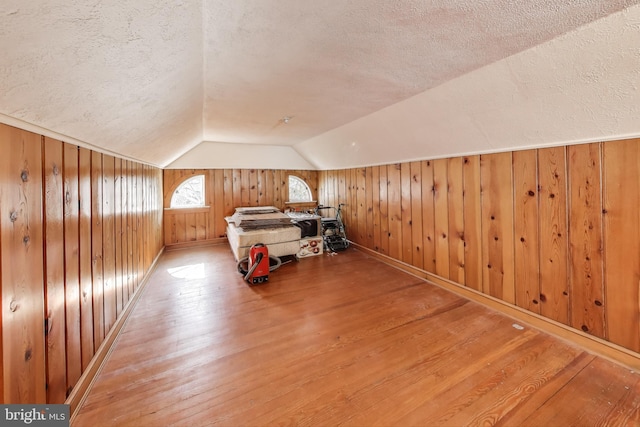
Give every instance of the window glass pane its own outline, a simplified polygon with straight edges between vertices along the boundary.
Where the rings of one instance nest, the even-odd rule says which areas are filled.
[[[312,201],[311,191],[305,182],[301,179],[293,175],[289,175],[289,202],[301,202]]]
[[[195,207],[204,206],[204,175],[200,175],[189,179],[181,184],[173,193],[170,208]]]

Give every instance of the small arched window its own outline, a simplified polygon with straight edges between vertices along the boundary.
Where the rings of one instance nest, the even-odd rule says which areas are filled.
[[[199,175],[188,179],[178,186],[174,192],[171,199],[170,206],[172,208],[182,208],[203,207],[205,204],[204,179],[204,175]]]
[[[309,187],[305,181],[293,175],[289,175],[288,180],[289,198],[289,202],[308,202],[312,201],[312,196],[311,191]]]

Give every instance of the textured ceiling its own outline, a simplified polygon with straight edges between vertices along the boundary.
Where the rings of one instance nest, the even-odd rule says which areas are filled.
[[[628,0],[553,0],[537,1],[489,0],[429,1],[241,0],[171,1],[147,0],[102,2],[97,0],[33,1],[2,0],[0,14],[0,120],[34,125],[69,139],[163,167],[201,142],[265,144],[294,147],[314,168],[348,167],[327,157],[315,162],[332,131],[419,95],[457,81],[461,76],[556,38],[579,27],[640,2]],[[424,110],[428,120],[457,122],[456,109],[464,109],[464,99],[446,115],[439,115],[437,109]],[[406,152],[407,157],[430,157],[430,151]],[[481,151],[495,147],[470,145],[460,151]],[[357,142],[366,149],[366,140]],[[281,119],[292,117],[287,125]]]
[[[210,141],[295,144],[429,89],[461,75],[541,43],[632,3],[628,1],[579,1],[447,0],[435,1],[413,0],[393,1],[351,0],[347,1],[321,0],[306,2],[295,0],[256,1],[252,0],[205,1],[205,70],[204,139]],[[287,127],[281,125],[283,116],[294,116]]]

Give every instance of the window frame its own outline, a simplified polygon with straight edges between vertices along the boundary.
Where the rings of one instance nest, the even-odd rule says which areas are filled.
[[[206,194],[206,174],[200,174],[187,177],[176,185],[172,191],[169,200],[169,207],[165,210],[192,210],[207,209],[210,207],[207,205]],[[186,184],[195,178],[201,178],[202,182],[202,204],[196,205],[189,205],[175,206],[172,204],[175,196],[178,191]]]
[[[284,203],[287,205],[305,205],[312,204],[316,203],[316,199],[315,201],[313,191],[304,178],[292,173],[287,174],[287,198],[288,200]],[[309,200],[291,200],[291,187],[290,182],[292,178],[297,180],[305,186],[308,191],[309,196]]]

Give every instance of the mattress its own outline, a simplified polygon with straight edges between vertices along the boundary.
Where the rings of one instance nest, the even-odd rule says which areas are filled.
[[[249,250],[253,244],[262,243],[266,245],[270,256],[280,257],[290,255],[295,255],[300,249],[301,229],[295,225],[270,229],[248,230],[246,231],[241,228],[236,227],[233,223],[229,223],[227,227],[227,237],[231,248],[237,261],[248,256]]]
[[[251,230],[284,227],[289,227],[292,223],[292,219],[285,214],[279,211],[273,212],[269,212],[264,208],[257,207],[250,210],[252,208],[236,208],[236,212],[231,216],[224,218],[229,223],[233,223],[236,227],[240,227],[246,231]],[[259,211],[256,209],[263,209],[263,211]]]

